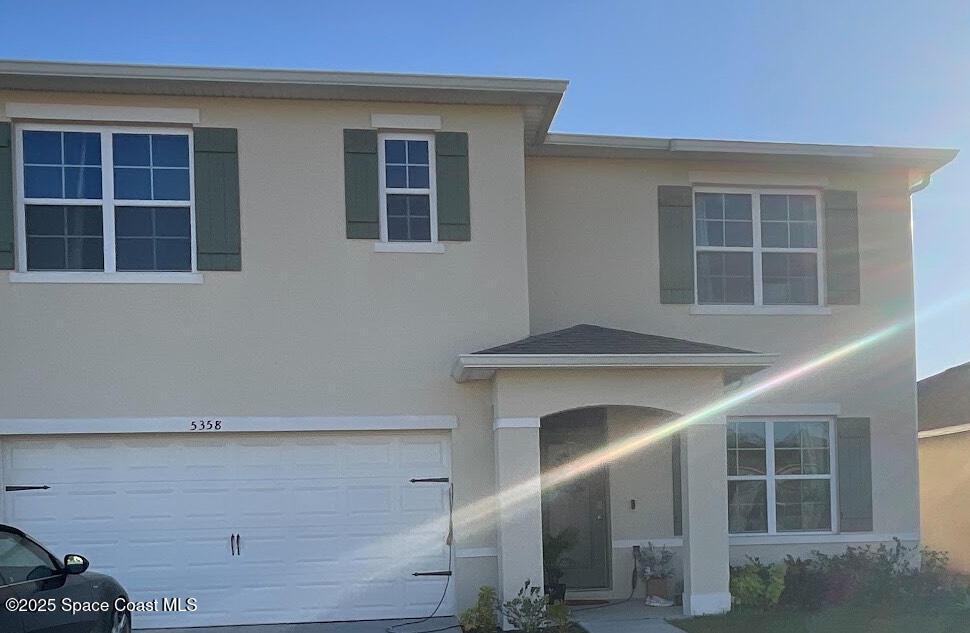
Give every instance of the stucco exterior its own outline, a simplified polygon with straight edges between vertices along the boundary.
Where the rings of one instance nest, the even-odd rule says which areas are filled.
[[[967,542],[967,535],[970,530],[970,515],[966,512],[967,483],[970,472],[970,433],[964,432],[955,434],[921,438],[919,442],[920,464],[919,470],[921,503],[923,516],[922,533],[924,545],[933,549],[944,551],[948,554],[951,568],[965,574],[970,573],[970,546]]]
[[[701,161],[537,156],[524,139],[535,122],[518,106],[193,96],[163,96],[0,90],[0,102],[198,109],[200,125],[238,129],[242,271],[204,273],[199,285],[13,283],[0,276],[0,420],[78,420],[236,416],[455,416],[458,425],[451,432],[455,512],[474,507],[476,520],[455,521],[454,584],[459,609],[471,605],[480,585],[499,586],[506,596],[525,578],[541,576],[541,517],[538,513],[538,421],[548,414],[590,406],[606,406],[608,437],[612,443],[718,401],[893,325],[891,334],[703,420],[684,434],[685,536],[673,534],[671,439],[666,436],[610,464],[612,587],[586,593],[590,597],[624,597],[629,590],[632,545],[658,541],[674,549],[695,593],[719,608],[726,596],[727,562],[755,554],[767,560],[796,552],[892,538],[916,540],[920,529],[917,471],[913,278],[908,170],[902,166],[859,170],[822,168],[807,159],[800,168],[722,159]],[[657,186],[693,184],[696,172],[731,174],[742,184],[810,181],[858,192],[862,304],[826,307],[811,315],[694,315],[691,306],[659,303]],[[774,410],[791,416],[803,411],[871,418],[873,532],[790,538],[727,538],[724,425],[729,416]],[[370,128],[372,114],[439,115],[443,130],[468,132],[471,241],[446,243],[441,254],[375,252],[374,242],[346,238],[342,133],[346,128]],[[719,367],[617,369],[499,369],[491,379],[456,383],[449,373],[458,355],[581,322],[780,355],[773,367],[735,382]],[[500,493],[525,482],[537,489],[513,518]]]
[[[843,416],[871,416],[873,464],[874,532],[912,536],[919,533],[918,490],[913,474],[917,469],[913,274],[909,192],[905,173],[821,172],[810,167],[789,174],[792,180],[808,175],[827,179],[830,187],[858,190],[862,300],[858,306],[830,306],[831,314],[795,316],[690,314],[690,305],[662,305],[659,301],[657,243],[657,185],[690,184],[691,171],[738,173],[738,182],[779,178],[778,170],[761,165],[693,163],[531,157],[526,161],[529,245],[530,313],[533,331],[548,331],[574,323],[590,322],[638,331],[645,331],[782,355],[773,368],[757,374],[752,380],[766,380],[845,344],[853,343],[895,325],[898,329],[846,357],[788,381],[750,401],[748,405],[835,403]]]

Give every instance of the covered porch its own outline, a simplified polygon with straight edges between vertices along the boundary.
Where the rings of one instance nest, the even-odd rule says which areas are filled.
[[[666,545],[676,553],[674,565],[682,582],[683,613],[690,616],[730,610],[725,420],[724,412],[694,415],[732,390],[739,379],[769,365],[774,356],[702,343],[585,325],[529,338],[459,358],[454,373],[456,380],[490,380],[492,389],[497,519],[498,590],[503,601],[513,597],[527,580],[534,586],[543,584],[543,538],[573,529],[577,534],[563,578],[571,598],[623,599],[631,594],[634,546]]]

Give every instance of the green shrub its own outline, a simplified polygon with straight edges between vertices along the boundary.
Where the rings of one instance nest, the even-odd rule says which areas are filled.
[[[787,570],[781,604],[812,610],[827,605],[852,604],[922,610],[931,609],[960,609],[964,605],[970,605],[967,588],[956,580],[946,569],[947,558],[944,553],[923,548],[907,547],[895,538],[893,545],[847,547],[843,554],[829,555],[814,551],[812,557],[805,560],[789,556],[785,562]]]
[[[773,607],[777,604],[785,586],[785,580],[786,568],[784,564],[765,565],[758,558],[749,558],[749,563],[745,565],[731,568],[730,590],[734,604],[740,607],[767,610]]]
[[[498,629],[498,601],[495,589],[489,586],[482,586],[479,590],[477,601],[475,605],[461,613],[459,617],[459,622],[464,631],[474,631],[478,633],[492,633]]]
[[[547,618],[550,625],[555,629],[555,633],[569,633],[571,621],[571,615],[570,610],[565,603],[560,603],[549,605],[547,609]]]
[[[549,624],[548,611],[548,598],[544,595],[539,587],[531,586],[530,581],[527,580],[524,585],[518,592],[516,597],[504,603],[503,608],[503,613],[510,624],[522,633],[538,633]]]

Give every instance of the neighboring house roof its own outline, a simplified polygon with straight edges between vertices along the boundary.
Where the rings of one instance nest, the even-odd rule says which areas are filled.
[[[970,362],[949,369],[919,381],[917,385],[918,409],[918,425],[920,438],[970,431]]]
[[[470,354],[460,355],[451,375],[460,382],[488,378],[499,368],[617,368],[694,367],[745,368],[745,373],[770,366],[778,355],[762,353],[682,339],[659,336],[586,324],[582,324],[563,329],[533,336]]]
[[[948,149],[908,148],[611,136],[552,133],[548,132],[569,82],[562,80],[410,74],[369,73],[294,70],[78,63],[0,60],[0,89],[35,90],[162,95],[347,100],[401,102],[510,105],[524,107],[526,151],[531,155],[583,157],[769,161],[773,164],[805,164],[880,168],[901,167],[917,171],[923,179],[953,159],[958,152]]]

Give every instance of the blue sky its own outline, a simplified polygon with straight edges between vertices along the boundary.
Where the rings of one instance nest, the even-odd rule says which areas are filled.
[[[928,1],[678,2],[380,2],[201,0],[156,3],[90,0],[83,2],[0,0],[4,36],[0,37],[0,58],[527,76],[570,79],[570,86],[553,128],[559,131],[634,135],[952,147],[970,149],[970,4],[964,0]],[[970,151],[937,174],[930,188],[913,197],[918,311],[926,314],[958,293],[970,294],[970,219]],[[970,359],[970,302],[963,301],[918,323],[918,371],[920,378]]]

